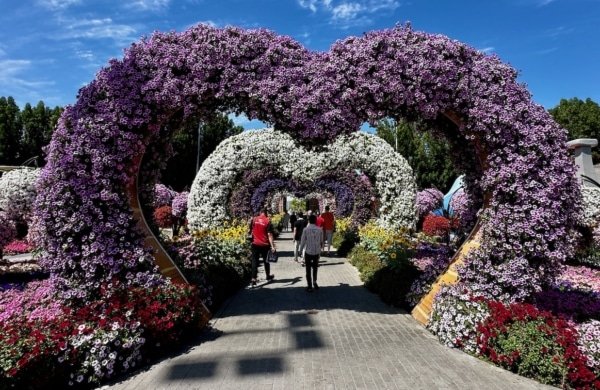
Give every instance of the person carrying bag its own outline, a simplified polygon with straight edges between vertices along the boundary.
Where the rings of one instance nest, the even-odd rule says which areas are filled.
[[[270,263],[268,260],[268,256],[269,252],[276,252],[274,241],[274,230],[271,222],[267,215],[267,209],[263,208],[259,216],[253,218],[251,226],[252,228],[253,240],[251,245],[252,283],[253,288],[257,283],[259,262],[261,257],[263,262],[267,281],[270,281],[274,279],[274,275],[270,273]]]

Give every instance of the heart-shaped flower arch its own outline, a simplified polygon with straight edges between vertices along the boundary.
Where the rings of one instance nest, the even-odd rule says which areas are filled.
[[[416,186],[412,170],[404,158],[398,154],[381,138],[365,132],[358,132],[345,136],[337,137],[334,142],[317,152],[298,147],[290,135],[270,129],[245,131],[222,142],[214,152],[205,160],[197,175],[191,188],[188,206],[188,219],[191,229],[198,229],[219,226],[232,217],[228,206],[234,185],[246,169],[258,169],[268,166],[276,167],[283,177],[309,182],[315,182],[327,172],[341,168],[350,169],[358,169],[372,179],[380,202],[380,216],[377,221],[383,226],[391,228],[405,227],[414,228],[416,217],[415,204]]]
[[[317,145],[334,141],[337,136],[357,132],[362,124],[387,117],[412,120],[418,117],[427,129],[443,135],[455,148],[455,163],[466,173],[465,181],[471,194],[487,194],[478,232],[482,246],[471,254],[473,259],[485,259],[488,267],[459,275],[464,284],[494,283],[497,289],[523,298],[538,288],[573,250],[571,231],[580,213],[580,190],[565,146],[566,134],[540,105],[533,103],[529,91],[516,81],[517,71],[497,59],[446,37],[413,31],[409,26],[371,32],[362,37],[351,37],[333,44],[328,53],[311,52],[292,39],[265,30],[221,29],[200,25],[181,33],[156,33],[127,49],[122,60],[113,60],[97,74],[96,79],[80,90],[76,104],[65,109],[48,149],[48,162],[41,175],[35,219],[39,230],[45,237],[43,246],[47,254],[44,264],[60,287],[72,295],[86,297],[98,292],[101,281],[115,278],[130,284],[155,284],[152,253],[146,248],[144,232],[138,228],[139,214],[131,207],[132,195],[126,190],[134,184],[143,154],[142,172],[157,173],[166,156],[161,154],[178,122],[189,115],[205,121],[217,110],[245,113],[250,119],[258,119],[302,142]],[[514,284],[508,272],[537,276]]]
[[[305,182],[284,178],[275,166],[268,166],[257,170],[247,170],[236,184],[231,196],[230,205],[231,215],[237,219],[246,219],[258,213],[260,209],[266,205],[270,204],[271,212],[277,212],[279,205],[278,201],[283,197],[309,198],[310,192],[319,192],[316,198],[322,201],[327,198],[328,193],[332,197],[331,201],[336,203],[332,209],[338,218],[343,217],[351,217],[351,223],[358,226],[365,224],[371,218],[373,201],[376,195],[371,182],[364,174],[358,175],[356,171],[343,169],[328,170],[314,182]],[[264,191],[264,184],[276,191]]]

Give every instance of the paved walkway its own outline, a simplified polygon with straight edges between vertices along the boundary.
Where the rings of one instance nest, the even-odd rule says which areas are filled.
[[[216,313],[207,328],[183,354],[166,359],[117,383],[104,387],[112,389],[380,389],[555,389],[505,371],[461,352],[442,345],[407,312],[387,306],[361,285],[357,270],[344,258],[322,257],[318,278],[320,290],[310,293],[305,291],[304,268],[293,261],[291,233],[283,233],[277,241],[281,259],[271,267],[276,279],[267,284],[262,273],[258,287],[241,290]]]

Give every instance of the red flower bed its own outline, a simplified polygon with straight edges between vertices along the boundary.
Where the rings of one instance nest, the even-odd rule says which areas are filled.
[[[430,214],[424,217],[422,232],[426,235],[431,236],[440,236],[444,237],[448,235],[450,231],[451,225],[450,220],[442,216],[434,215],[435,214]]]
[[[478,333],[477,342],[480,349],[480,355],[500,366],[519,374],[539,381],[543,383],[571,388],[584,389],[600,388],[600,382],[587,366],[587,360],[577,347],[578,333],[567,321],[548,312],[541,311],[531,304],[516,303],[507,306],[499,302],[488,302],[489,317],[477,327]]]
[[[0,388],[64,388],[68,385],[77,388],[90,388],[118,375],[158,358],[180,346],[196,332],[201,313],[201,299],[199,290],[194,286],[174,284],[152,289],[140,287],[130,288],[116,288],[114,281],[112,285],[104,284],[102,298],[79,308],[63,307],[60,315],[38,316],[17,315],[3,320],[0,329]]]

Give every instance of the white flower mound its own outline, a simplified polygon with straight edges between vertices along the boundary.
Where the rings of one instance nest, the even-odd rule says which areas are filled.
[[[272,129],[246,131],[223,141],[202,165],[191,188],[188,203],[188,219],[191,230],[219,226],[230,218],[229,211],[229,201],[234,183],[243,171],[259,169],[268,166],[275,166],[283,176],[308,181],[313,181],[326,172],[340,168],[348,170],[358,169],[372,180],[379,199],[379,213],[378,224],[386,228],[413,227],[416,219],[415,201],[416,193],[416,184],[412,169],[404,158],[382,139],[366,132],[356,132],[350,135],[338,137],[334,143],[326,146],[322,152],[310,151],[296,145],[290,136]]]
[[[0,178],[0,210],[3,210],[8,218],[12,220],[22,220],[29,221],[31,217],[33,204],[37,195],[36,184],[40,174],[41,169],[24,168],[14,169],[3,174]]]
[[[600,223],[600,188],[594,187],[582,186],[583,210],[583,224],[587,226],[591,226]]]

